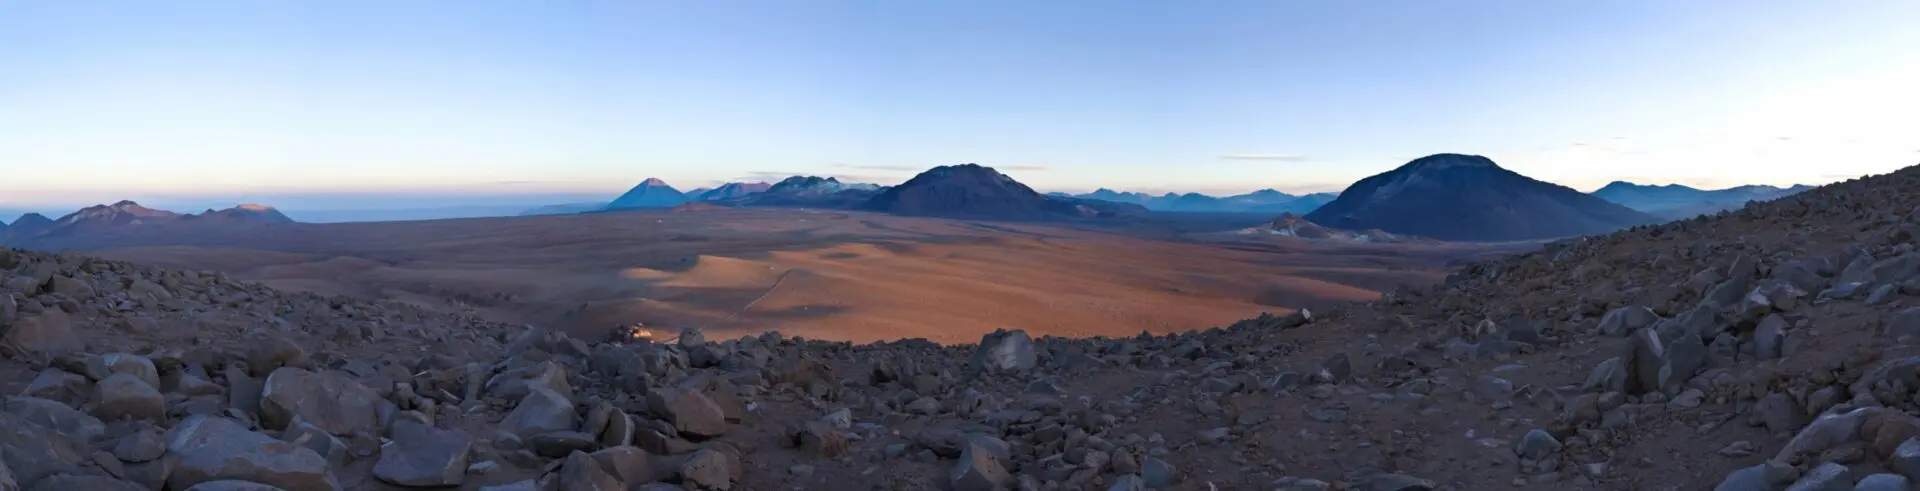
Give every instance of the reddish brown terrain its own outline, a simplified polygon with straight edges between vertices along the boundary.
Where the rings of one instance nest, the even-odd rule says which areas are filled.
[[[1439,280],[1445,261],[1489,249],[1450,245],[1397,246],[1286,241],[1233,245],[1138,238],[1124,229],[1084,229],[1048,225],[900,217],[863,212],[717,208],[692,213],[657,210],[579,215],[357,224],[300,225],[225,234],[219,229],[132,229],[59,245],[89,248],[99,257],[192,270],[214,270],[283,290],[405,301],[433,310],[468,311],[499,321],[553,326],[581,338],[598,338],[614,327],[637,324],[668,333],[694,326],[720,339],[773,330],[808,338],[859,341],[922,338],[944,343],[970,342],[1000,327],[1020,327],[1038,334],[1079,337],[1169,333],[1221,325],[1262,312],[1369,299],[1402,283],[1424,285]]]
[[[1076,299],[1040,274],[998,278],[986,251],[1009,249],[1047,258],[1022,264],[1041,272],[1129,282],[1095,291],[1119,304],[1149,299],[1142,284],[1170,283],[1157,307],[1203,301],[1200,289],[1258,284],[1182,277],[1178,271],[1278,268],[1286,282],[1356,286],[1376,277],[1351,269],[1381,254],[1295,241],[1307,254],[1127,239],[1105,232],[945,221],[898,221],[855,213],[673,224],[669,213],[284,229],[248,242],[254,249],[203,250],[236,237],[212,237],[190,249],[119,251],[163,266],[0,249],[0,388],[10,395],[0,413],[0,489],[296,490],[445,488],[475,490],[1099,489],[1610,490],[1898,490],[1920,477],[1920,349],[1912,344],[1920,332],[1920,168],[1836,184],[1724,214],[1563,242],[1461,268],[1440,284],[1197,332],[1077,339],[1037,336],[1046,326],[981,335],[978,344],[816,342],[774,332],[722,340],[690,329],[671,342],[585,337],[359,298],[373,282],[495,292],[503,310],[549,282],[582,281],[611,290],[636,281],[662,292],[721,291],[778,281],[760,267],[812,270],[820,277],[781,309],[816,305],[860,281],[835,279],[834,270],[938,281],[869,284],[874,289],[959,291],[1007,303],[1023,292]],[[350,288],[356,297],[297,293],[175,267],[204,261],[310,279],[304,289]],[[636,244],[699,249],[686,263],[620,263],[601,256]],[[622,235],[565,235],[554,225],[615,224]],[[945,315],[991,316],[928,300],[924,323]],[[314,279],[326,272],[383,270],[361,278]]]

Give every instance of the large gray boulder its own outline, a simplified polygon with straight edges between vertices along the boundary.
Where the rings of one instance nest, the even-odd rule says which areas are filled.
[[[565,397],[550,390],[541,389],[528,392],[502,422],[499,427],[523,438],[554,431],[572,431],[575,426],[575,412],[573,403]]]
[[[83,461],[84,442],[80,442],[51,428],[11,413],[0,412],[0,467],[5,467],[16,483],[32,483],[52,475],[73,472],[79,468],[73,463]]]
[[[67,314],[56,308],[50,308],[36,314],[19,316],[15,318],[10,328],[0,333],[0,343],[9,344],[27,352],[55,357],[85,350],[85,343],[73,329],[71,320]]]
[[[124,419],[159,421],[165,421],[167,408],[164,396],[153,386],[134,375],[126,373],[116,373],[96,383],[94,390],[94,395],[91,402],[93,415],[105,421],[116,421]]]
[[[330,371],[315,373],[300,368],[284,367],[273,371],[264,384],[260,402],[260,417],[263,428],[283,431],[297,416],[334,435],[346,436],[361,431],[373,434],[380,434],[380,406],[391,404],[383,399],[374,391],[338,372]]]
[[[335,491],[343,488],[328,468],[327,461],[311,450],[252,431],[231,420],[203,415],[191,417],[173,428],[167,435],[168,451],[179,458],[167,482],[172,489],[185,489],[206,482],[225,480],[239,480],[272,485],[290,491]]]
[[[77,442],[91,442],[106,433],[106,426],[100,419],[58,402],[34,397],[7,397],[0,406],[4,408],[4,412],[14,415],[58,432],[71,438]]]
[[[375,477],[384,482],[407,487],[428,487],[459,486],[463,482],[468,463],[468,455],[472,441],[471,437],[457,430],[446,430],[411,421],[402,420],[394,423],[390,442],[381,449],[381,455],[373,470]]]
[[[969,369],[974,372],[1002,373],[1009,372],[1024,372],[1033,369],[1037,363],[1037,354],[1031,337],[1023,330],[997,330],[984,336],[971,358],[969,364]]]

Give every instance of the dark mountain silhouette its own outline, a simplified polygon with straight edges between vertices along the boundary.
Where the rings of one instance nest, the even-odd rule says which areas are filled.
[[[1111,215],[1144,210],[1138,206],[1094,200],[1070,199],[1043,195],[992,168],[971,164],[936,167],[922,173],[902,184],[886,189],[866,202],[864,209],[904,215],[960,217],[1005,220],[1031,220]]]
[[[1353,230],[1370,229],[1456,241],[1498,241],[1539,239],[1603,233],[1638,225],[1660,222],[1659,218],[1565,187],[1533,179],[1497,166],[1492,160],[1476,155],[1438,154],[1416,159],[1396,169],[1360,180],[1342,192],[1338,198],[1303,218],[1328,227]]]
[[[845,183],[833,177],[805,176],[792,176],[772,185],[765,191],[729,198],[717,199],[715,203],[730,206],[766,206],[789,207],[847,208],[859,207],[883,188],[877,185],[861,183]]]
[[[27,213],[22,215],[0,232],[0,241],[15,238],[23,238],[37,235],[52,227],[55,221],[37,213]]]
[[[665,208],[675,206],[688,201],[687,196],[661,180],[654,178],[648,178],[611,202],[606,205],[603,209],[611,210],[645,208]]]
[[[1326,204],[1331,202],[1339,196],[1337,193],[1314,193],[1303,195],[1281,203],[1256,205],[1248,207],[1245,211],[1254,212],[1279,213],[1290,213],[1298,215],[1303,215],[1311,212]]]
[[[724,199],[740,197],[767,191],[771,188],[772,184],[761,182],[746,183],[740,182],[731,182],[715,188],[697,192],[688,193],[689,199],[697,201],[716,201]]]
[[[181,216],[182,220],[211,222],[242,223],[250,222],[261,223],[296,223],[294,220],[273,207],[255,204],[242,204],[234,207],[220,210],[209,209],[200,214]]]
[[[1677,184],[1659,185],[1644,185],[1621,181],[1615,181],[1591,193],[1605,200],[1667,219],[1683,219],[1705,214],[1744,207],[1749,202],[1771,200],[1809,190],[1813,186],[1797,185],[1786,188],[1762,185],[1749,185],[1717,190],[1705,190]]]

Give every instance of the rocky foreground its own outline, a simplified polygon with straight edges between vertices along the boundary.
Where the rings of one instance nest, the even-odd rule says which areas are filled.
[[[974,346],[940,346],[920,340],[856,346],[767,335],[712,343],[691,330],[668,344],[627,336],[591,340],[382,303],[277,292],[208,273],[170,271],[74,256],[0,250],[0,374],[0,490],[290,490],[446,488],[499,490],[1024,489],[1351,489],[1367,491],[1533,489],[1908,490],[1920,479],[1920,346],[1920,251],[1920,169],[1848,182],[1710,217],[1559,243],[1538,252],[1469,267],[1433,289],[1395,291],[1376,302],[1244,321],[1231,327],[1175,336],[1071,340],[1000,331]]]

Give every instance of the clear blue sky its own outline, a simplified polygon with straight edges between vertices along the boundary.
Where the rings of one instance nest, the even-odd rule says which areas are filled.
[[[1236,192],[1265,188],[1327,192],[1422,155],[1440,152],[1482,153],[1519,172],[1588,190],[1615,179],[1704,185],[1818,183],[1920,163],[1920,4],[1907,0],[1810,2],[1778,0],[1472,1],[825,1],[325,1],[252,2],[0,1],[0,204],[111,200],[123,197],[261,195],[296,192],[615,193],[648,176],[663,178],[683,189],[734,180],[821,173],[892,185],[932,165],[966,162],[995,166],[1040,189]]]

